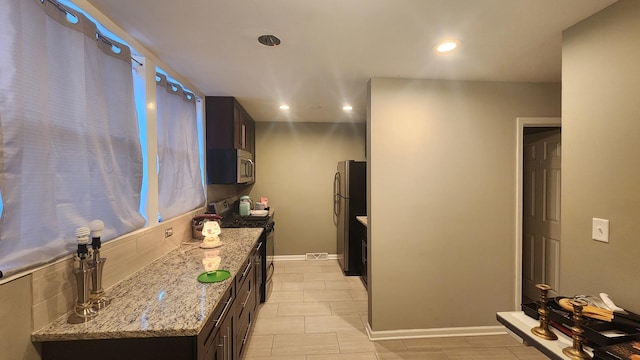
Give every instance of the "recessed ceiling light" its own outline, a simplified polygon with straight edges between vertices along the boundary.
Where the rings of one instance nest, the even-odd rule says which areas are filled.
[[[434,47],[435,51],[438,53],[448,53],[452,51],[458,47],[459,43],[459,41],[455,40],[445,40],[438,42]]]
[[[279,38],[274,35],[268,34],[264,35],[262,35],[258,37],[258,39],[259,43],[266,46],[273,47],[280,45],[281,41]]]
[[[344,105],[342,109],[345,111],[349,111],[353,110],[353,107],[350,105]]]
[[[291,108],[287,105],[285,104],[283,104],[278,107],[282,110],[288,110]]]

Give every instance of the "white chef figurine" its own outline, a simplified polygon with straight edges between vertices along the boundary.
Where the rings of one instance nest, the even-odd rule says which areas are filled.
[[[221,257],[219,255],[219,251],[217,250],[205,250],[204,253],[204,258],[202,259],[202,263],[205,269],[205,271],[210,273],[216,271],[219,267],[221,261]]]
[[[221,230],[218,222],[214,221],[206,221],[203,226],[202,235],[203,233],[204,239],[200,246],[202,248],[214,248],[222,245],[218,236],[221,232]]]

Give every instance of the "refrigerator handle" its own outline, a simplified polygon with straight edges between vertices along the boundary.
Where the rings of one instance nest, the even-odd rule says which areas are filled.
[[[339,172],[336,172],[334,176],[333,189],[333,197],[334,195],[333,204],[333,210],[335,216],[339,215],[338,207],[339,205],[338,193],[337,193],[339,186]]]

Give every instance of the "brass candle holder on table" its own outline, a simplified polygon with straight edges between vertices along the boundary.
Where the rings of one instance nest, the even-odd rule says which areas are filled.
[[[549,328],[548,311],[546,307],[547,299],[547,294],[551,287],[545,284],[536,284],[536,288],[540,289],[540,305],[538,311],[540,321],[540,325],[531,329],[532,333],[537,336],[547,340],[557,340],[558,338],[556,334],[552,332]]]
[[[563,353],[570,358],[578,360],[585,359],[591,359],[591,356],[583,349],[584,339],[584,331],[582,328],[582,324],[583,316],[582,311],[583,307],[588,305],[584,300],[573,299],[569,301],[573,308],[573,318],[574,324],[571,329],[572,331],[573,347],[568,347],[563,349]]]

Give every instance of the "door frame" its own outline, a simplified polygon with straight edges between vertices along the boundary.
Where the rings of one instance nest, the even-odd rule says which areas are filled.
[[[557,127],[561,128],[561,117],[518,117],[516,129],[516,185],[515,232],[515,297],[514,310],[520,310],[522,301],[522,259],[523,243],[522,234],[523,220],[522,222],[523,213],[522,209],[523,203],[523,170],[524,128],[529,127]]]

